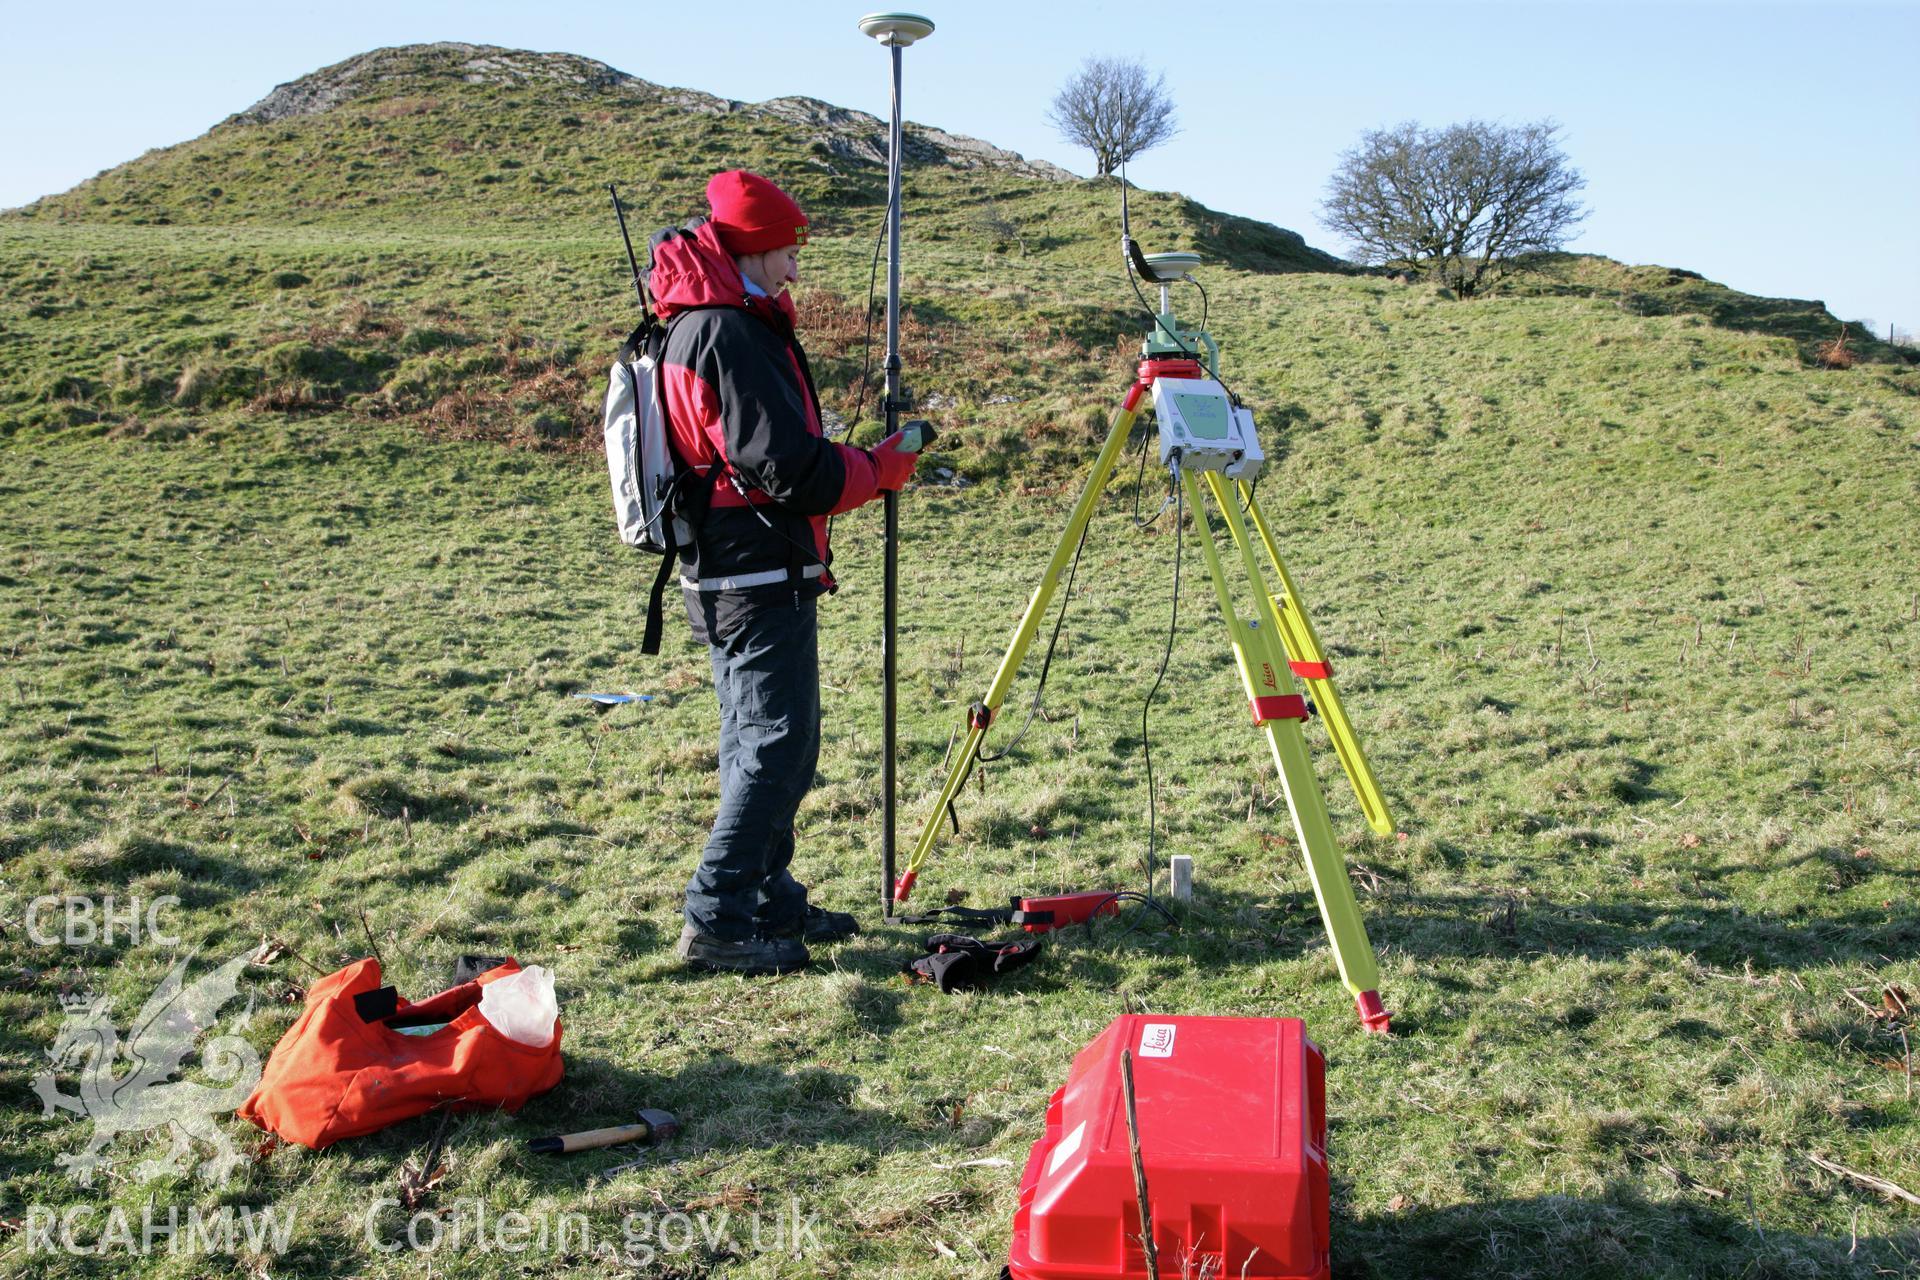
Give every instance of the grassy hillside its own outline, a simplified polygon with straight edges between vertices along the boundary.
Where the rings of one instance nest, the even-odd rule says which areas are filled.
[[[435,427],[554,443],[590,427],[608,346],[626,327],[632,311],[604,187],[618,182],[642,231],[698,211],[707,174],[737,164],[777,172],[817,218],[821,237],[808,254],[813,328],[830,388],[852,409],[860,315],[884,194],[884,127],[874,118],[800,98],[750,106],[639,81],[586,59],[443,44],[366,54],[286,87],[198,139],[150,154],[0,219],[4,330],[21,373],[0,389],[0,426],[149,430],[155,418],[198,420],[216,409],[351,409]],[[970,418],[1004,395],[1057,407],[1048,390],[1105,373],[1110,355],[1138,329],[1133,298],[1116,267],[1116,189],[917,125],[909,130],[907,282],[925,352],[921,391],[940,394]],[[1804,359],[1839,330],[1821,306],[1750,298],[1682,274],[1579,259],[1524,286],[1648,314],[1699,314],[1726,328],[1794,337]],[[1220,267],[1263,275],[1339,268],[1292,232],[1209,210],[1176,195],[1140,192],[1134,202],[1137,234],[1150,247],[1196,247]],[[996,390],[981,398],[973,367],[995,365]],[[1896,358],[1868,336],[1855,345],[1869,361]]]
[[[21,211],[35,219],[149,225],[254,223],[364,226],[369,220],[465,229],[563,227],[605,238],[608,182],[617,182],[644,222],[677,220],[704,208],[703,183],[716,169],[746,167],[775,172],[810,212],[820,236],[870,235],[885,197],[885,122],[804,97],[749,105],[641,81],[585,58],[439,44],[375,52],[319,72],[189,142],[149,154]],[[908,125],[915,232],[931,240],[962,239],[1066,261],[1108,263],[1114,190],[970,139]],[[1140,204],[1142,234],[1187,243],[1258,269],[1330,269],[1339,264],[1289,231],[1206,209],[1177,195],[1148,193]]]
[[[1260,487],[1406,838],[1371,837],[1325,752],[1323,775],[1402,1034],[1364,1037],[1337,985],[1273,775],[1245,720],[1189,522],[1168,678],[1150,718],[1162,848],[1196,856],[1201,890],[1179,927],[1056,937],[1041,964],[1000,989],[947,1000],[896,976],[919,931],[872,926],[878,819],[878,517],[866,511],[836,525],[844,589],[822,612],[828,707],[820,779],[802,815],[802,871],[829,905],[860,908],[869,931],[792,980],[690,979],[671,962],[678,896],[713,806],[713,708],[704,657],[672,622],[662,660],[635,652],[643,566],[610,543],[599,463],[582,451],[611,345],[631,322],[623,263],[597,183],[618,179],[651,222],[691,212],[708,170],[743,162],[791,180],[826,227],[807,255],[802,322],[832,403],[853,411],[879,183],[868,126],[791,105],[769,112],[632,82],[580,59],[436,48],[343,63],[211,132],[0,220],[0,655],[0,918],[11,947],[0,981],[0,1253],[8,1275],[606,1275],[629,1214],[731,1214],[732,1229],[639,1275],[985,1277],[1004,1259],[1020,1164],[1075,1050],[1122,1010],[1300,1015],[1330,1055],[1335,1273],[1341,1277],[1920,1275],[1915,1211],[1831,1167],[1920,1188],[1909,1000],[1920,991],[1920,594],[1920,372],[1874,345],[1847,371],[1810,363],[1831,319],[1815,304],[1749,298],[1684,273],[1571,257],[1507,294],[1463,305],[1391,279],[1334,271],[1290,234],[1148,194],[1148,248],[1200,243],[1227,375],[1256,408],[1276,462]],[[123,1027],[173,959],[165,947],[16,943],[28,900],[43,894],[178,895],[173,928],[208,958],[277,938],[288,953],[254,977],[249,1041],[265,1054],[320,970],[379,947],[404,993],[437,987],[459,952],[512,952],[558,971],[569,1078],[521,1115],[454,1118],[424,1212],[582,1212],[595,1244],[400,1252],[408,1214],[380,1205],[434,1139],[431,1118],[316,1154],[241,1141],[249,1166],[226,1190],[124,1176],[160,1142],[121,1138],[119,1175],[84,1191],[53,1164],[88,1132],[29,1091],[72,992],[109,994]],[[1113,259],[1113,192],[924,132],[908,190],[909,377],[948,432],[939,451],[903,501],[902,817],[925,814],[951,729],[987,680],[1127,376],[1140,322]],[[1140,708],[1167,645],[1176,544],[1170,520],[1135,530],[1133,466],[1101,503],[1039,724],[969,792],[920,892],[986,904],[1014,891],[1133,883],[1146,841]],[[161,1204],[281,1206],[299,1215],[288,1255],[76,1258],[27,1248],[31,1210]],[[687,1118],[675,1145],[535,1163],[521,1149],[533,1134],[622,1120],[643,1104]],[[817,1220],[801,1257],[753,1246],[745,1224],[797,1203]],[[566,694],[613,687],[654,698],[600,715]],[[501,80],[451,76],[479,57]]]

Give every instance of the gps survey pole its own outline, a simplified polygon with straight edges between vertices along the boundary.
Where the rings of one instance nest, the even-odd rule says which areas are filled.
[[[889,49],[891,64],[891,116],[889,142],[887,223],[888,255],[886,318],[885,394],[885,436],[890,438],[899,430],[902,410],[912,409],[910,397],[902,387],[899,342],[902,131],[901,94],[902,49],[931,34],[935,26],[928,18],[908,13],[874,13],[859,19],[859,30]],[[883,718],[883,827],[882,838],[883,920],[892,916],[895,897],[896,755],[897,690],[896,663],[898,509],[896,491],[884,493]]]

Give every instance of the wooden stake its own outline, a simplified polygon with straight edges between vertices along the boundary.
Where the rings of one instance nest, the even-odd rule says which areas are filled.
[[[1807,1152],[1806,1157],[1809,1161],[1822,1169],[1860,1184],[1887,1196],[1895,1197],[1916,1205],[1920,1205],[1920,1197],[1893,1182],[1855,1170]]]
[[[1141,1242],[1148,1280],[1159,1280],[1159,1276],[1147,1184],[1139,1137],[1131,1053],[1123,1048],[1121,1060],[1126,1117],[1132,1166],[1141,1225]]]
[[[1190,901],[1193,893],[1193,860],[1191,855],[1177,854],[1170,859],[1170,894],[1176,901]]]
[[[369,945],[374,957],[379,964],[383,975],[386,971],[385,963],[368,923],[365,908],[360,908],[359,913],[359,918]]]

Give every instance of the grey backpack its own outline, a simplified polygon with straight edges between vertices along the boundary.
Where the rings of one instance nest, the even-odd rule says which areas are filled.
[[[664,590],[678,562],[680,549],[692,545],[693,525],[703,513],[697,509],[712,492],[701,475],[680,463],[671,446],[661,369],[667,331],[650,312],[628,339],[611,369],[603,414],[603,436],[617,529],[623,543],[663,558],[651,589],[642,653],[658,654],[661,639]]]

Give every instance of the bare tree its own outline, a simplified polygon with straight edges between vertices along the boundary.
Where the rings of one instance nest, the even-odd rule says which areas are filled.
[[[1099,177],[1104,177],[1135,156],[1170,139],[1178,131],[1172,101],[1166,89],[1164,73],[1150,79],[1147,69],[1141,61],[1116,58],[1088,58],[1059,90],[1046,117],[1065,140],[1093,151]]]
[[[1549,120],[1510,127],[1475,120],[1431,131],[1413,122],[1363,134],[1359,144],[1343,155],[1322,205],[1322,223],[1348,239],[1360,261],[1424,271],[1466,297],[1504,277],[1517,255],[1560,248],[1586,213],[1572,197],[1586,182],[1557,146],[1558,125]]]
[[[1018,221],[1003,211],[990,195],[985,198],[983,206],[974,213],[973,225],[992,239],[996,252],[1008,243],[1017,244],[1021,258],[1027,254],[1028,246],[1024,233]]]

